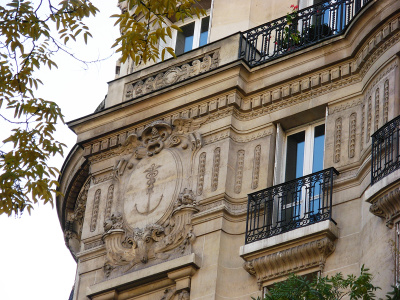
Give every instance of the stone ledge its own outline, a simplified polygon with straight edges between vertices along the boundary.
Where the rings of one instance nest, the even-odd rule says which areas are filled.
[[[328,220],[305,227],[301,228],[269,238],[240,247],[240,255],[245,261],[243,268],[250,274],[257,277],[257,282],[260,289],[267,283],[280,277],[287,276],[291,273],[304,273],[307,271],[322,271],[324,267],[326,259],[335,249],[334,241],[338,238],[338,229],[332,221]]]
[[[201,259],[193,253],[189,255],[184,256],[137,271],[112,279],[90,286],[86,289],[86,296],[91,299],[95,296],[101,293],[102,294],[109,291],[112,293],[116,290],[122,290],[126,288],[131,288],[140,284],[143,280],[150,281],[159,278],[171,278],[178,284],[180,278],[176,277],[177,272],[183,274],[182,277],[190,277],[195,269],[199,269],[201,264]],[[180,272],[187,267],[191,267],[190,273],[184,272]]]
[[[243,259],[249,258],[253,256],[257,256],[257,252],[272,251],[275,247],[281,248],[282,246],[294,243],[298,240],[304,241],[317,235],[325,235],[325,234],[331,238],[336,239],[338,236],[338,229],[336,225],[330,220],[326,220],[321,222],[284,233],[265,239],[248,244],[240,247],[239,254]]]

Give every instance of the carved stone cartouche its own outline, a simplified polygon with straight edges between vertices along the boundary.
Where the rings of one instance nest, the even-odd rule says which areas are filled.
[[[110,276],[111,272],[117,268],[123,267],[122,273],[126,272],[136,266],[139,268],[144,267],[151,260],[162,260],[191,253],[191,246],[195,238],[191,223],[192,215],[198,211],[194,193],[190,190],[185,188],[179,195],[174,204],[174,209],[164,224],[149,224],[142,228],[135,228],[130,232],[124,223],[123,218],[121,213],[113,213],[110,218],[104,222],[104,229],[103,240],[105,244],[106,252],[106,262],[103,269],[106,277]]]

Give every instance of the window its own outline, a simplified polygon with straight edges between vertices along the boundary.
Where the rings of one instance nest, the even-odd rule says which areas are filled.
[[[210,17],[208,16],[200,20],[196,20],[193,22],[186,25],[180,27],[183,32],[177,32],[176,39],[175,47],[175,51],[176,55],[182,54],[196,48],[206,45],[208,41]]]
[[[284,173],[281,177],[281,182],[288,182],[313,173],[323,171],[325,124],[317,123],[295,131],[286,135],[285,152],[285,160]],[[296,220],[306,218],[313,222],[312,220],[318,214],[322,212],[320,208],[325,207],[325,203],[321,203],[321,196],[323,193],[323,181],[316,181],[311,186],[306,184],[300,180],[288,185],[286,192],[282,194],[279,200],[280,206],[280,221],[283,225],[292,224],[296,225]]]

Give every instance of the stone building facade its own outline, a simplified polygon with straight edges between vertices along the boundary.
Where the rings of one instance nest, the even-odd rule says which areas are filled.
[[[375,274],[374,281],[385,293],[400,275],[396,251],[399,241],[400,201],[399,138],[400,90],[399,66],[400,40],[400,0],[340,0],[324,2],[300,1],[294,22],[288,25],[286,13],[294,2],[270,0],[203,1],[209,17],[180,25],[184,30],[167,43],[183,52],[178,58],[134,68],[130,62],[118,66],[116,79],[109,83],[108,95],[95,113],[70,122],[69,126],[77,135],[77,143],[64,162],[59,189],[63,195],[57,198],[57,210],[67,245],[78,264],[73,299],[164,299],[248,299],[262,295],[273,282],[284,280],[289,273],[307,275],[358,274],[363,263]]]

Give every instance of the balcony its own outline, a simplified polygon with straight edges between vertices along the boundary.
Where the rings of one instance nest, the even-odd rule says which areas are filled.
[[[386,124],[372,135],[371,165],[371,185],[372,185],[396,170],[400,168],[400,115]]]
[[[370,210],[371,213],[385,220],[387,228],[393,228],[395,222],[400,215],[400,203],[399,199],[400,193],[400,185],[399,181],[400,175],[400,116],[387,123],[372,135],[371,164],[371,186],[365,192],[364,196],[366,201],[371,203]]]
[[[333,183],[334,175],[338,175],[337,169],[330,168],[303,177],[256,192],[248,195],[248,202],[246,232],[246,236],[245,243],[247,244],[313,224],[327,220],[332,220],[332,201]]]
[[[251,67],[256,66],[268,61],[307,47],[343,33],[351,22],[358,14],[371,0],[329,0],[292,13],[241,33],[239,51],[239,58],[241,58]]]
[[[295,272],[300,275],[323,271],[327,257],[335,250],[335,241],[338,237],[338,229],[332,218],[332,206],[333,178],[339,173],[333,168],[329,168],[255,193],[249,194],[246,230],[246,244],[240,248],[240,256],[245,260],[244,269],[250,274],[256,277],[260,289],[282,279],[289,274]]]

